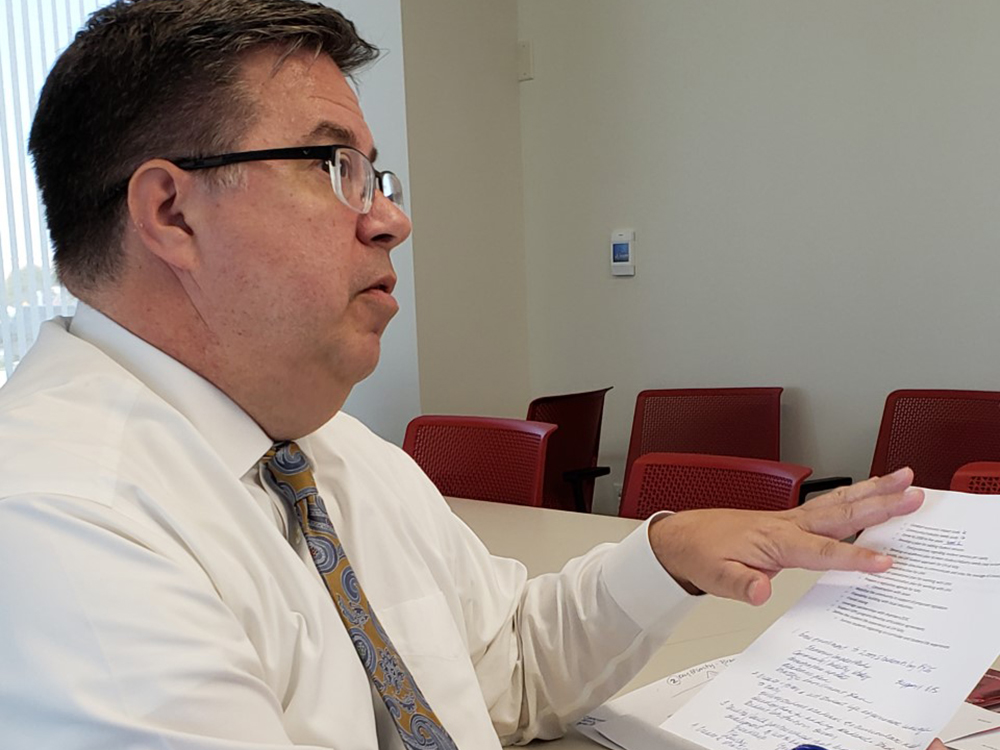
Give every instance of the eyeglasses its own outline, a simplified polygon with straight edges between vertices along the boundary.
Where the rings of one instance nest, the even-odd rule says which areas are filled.
[[[170,159],[171,163],[184,170],[196,170],[220,167],[243,162],[270,160],[319,160],[326,164],[334,191],[339,200],[357,213],[366,214],[371,211],[376,186],[388,200],[401,210],[405,210],[403,187],[399,178],[393,172],[376,170],[368,157],[353,147],[340,145],[323,145],[247,151],[200,158]]]

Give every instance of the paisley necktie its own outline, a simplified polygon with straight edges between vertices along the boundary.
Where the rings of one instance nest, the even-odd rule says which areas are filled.
[[[456,745],[427,702],[388,636],[383,629],[357,579],[317,490],[309,460],[294,442],[279,442],[261,459],[262,477],[295,511],[313,560],[331,596],[371,682],[381,697],[394,721],[405,746],[417,750],[457,750]]]

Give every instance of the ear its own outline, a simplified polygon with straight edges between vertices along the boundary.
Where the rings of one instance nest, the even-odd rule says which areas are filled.
[[[198,264],[198,249],[193,230],[185,219],[184,208],[201,188],[192,176],[164,159],[154,159],[144,163],[133,173],[128,186],[127,204],[134,230],[147,250],[178,271],[190,271]]]

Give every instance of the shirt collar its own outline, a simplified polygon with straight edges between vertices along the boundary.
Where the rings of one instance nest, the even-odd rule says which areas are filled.
[[[193,371],[83,302],[79,302],[69,328],[70,333],[96,347],[131,373],[160,397],[185,416],[212,447],[234,475],[240,477],[253,467],[273,443],[259,425],[222,391]]]

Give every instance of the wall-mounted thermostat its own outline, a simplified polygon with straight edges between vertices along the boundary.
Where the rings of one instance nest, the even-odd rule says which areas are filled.
[[[613,276],[635,276],[635,271],[634,253],[635,249],[635,232],[631,230],[619,230],[613,232],[611,238],[611,270]]]

